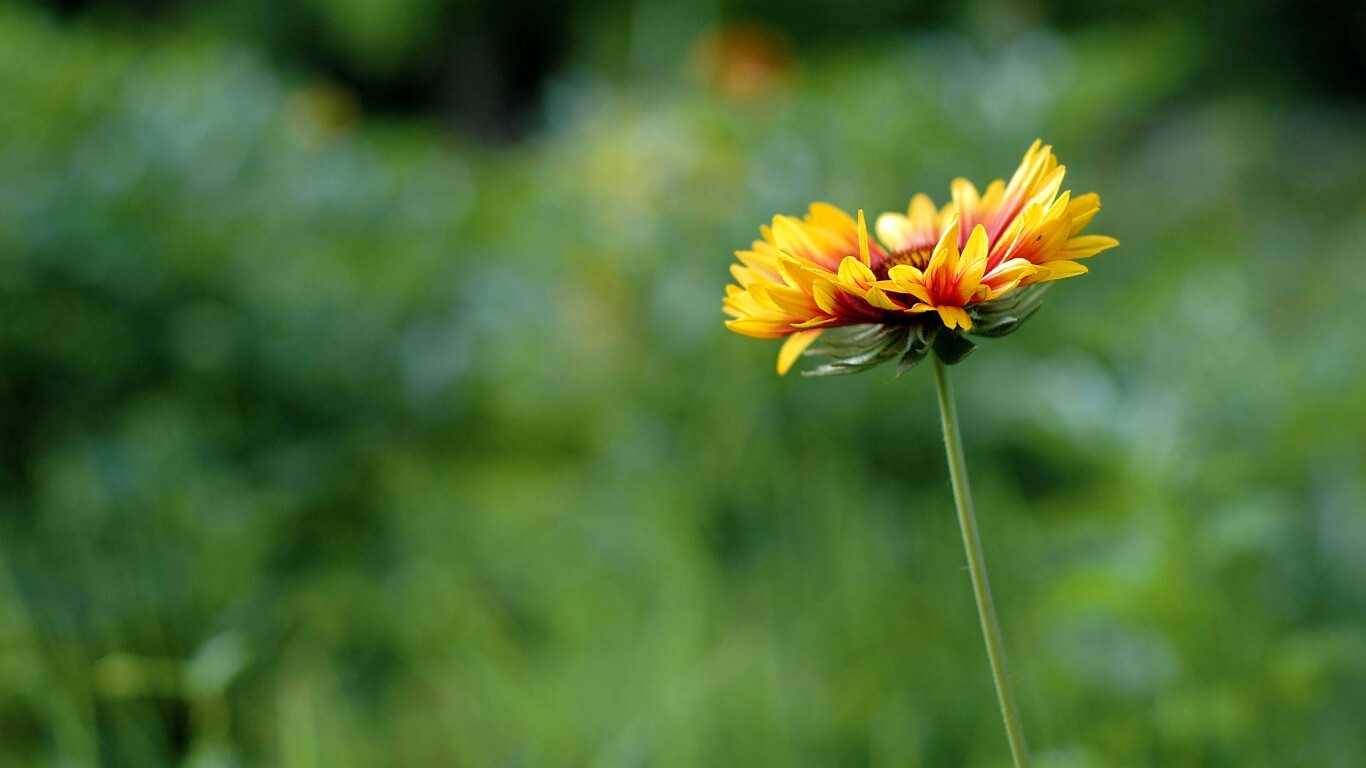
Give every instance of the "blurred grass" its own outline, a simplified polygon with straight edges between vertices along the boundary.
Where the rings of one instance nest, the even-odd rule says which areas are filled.
[[[956,368],[971,468],[1027,730],[1042,767],[1360,765],[1366,754],[1359,713],[1366,710],[1366,460],[1361,248],[1366,226],[1366,140],[1359,104],[1286,101],[1247,91],[1183,98],[1198,56],[1195,32],[1176,21],[1059,33],[1035,29],[990,50],[948,32],[882,38],[800,60],[755,95],[730,99],[684,78],[630,84],[571,69],[552,85],[536,139],[494,151],[416,119],[364,118],[344,89],[277,73],[251,49],[206,33],[163,31],[142,39],[6,7],[0,19],[0,621],[0,765],[988,766],[1005,758],[953,517],[927,375],[806,381],[772,376],[774,347],[724,333],[718,308],[731,251],[750,242],[760,222],[818,199],[874,211],[900,208],[917,189],[945,197],[949,179],[1005,176],[1035,135],[1056,144],[1074,191],[1099,190],[1106,204],[1094,228],[1125,243],[1057,291],[1027,329]]]

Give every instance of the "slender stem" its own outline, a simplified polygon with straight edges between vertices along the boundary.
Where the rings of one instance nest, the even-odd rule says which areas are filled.
[[[974,514],[954,399],[946,367],[937,357],[932,355],[936,381],[947,459],[977,607],[991,669],[1015,768],[1029,768],[1030,762],[1006,662],[1001,636]]]

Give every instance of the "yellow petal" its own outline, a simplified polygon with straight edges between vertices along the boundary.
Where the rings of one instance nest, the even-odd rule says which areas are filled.
[[[836,206],[826,203],[818,202],[810,205],[807,220],[810,224],[845,232],[853,228],[854,220],[845,212]]]
[[[791,315],[805,319],[815,314],[816,306],[813,300],[800,290],[783,286],[769,285],[767,293],[769,299],[776,305],[778,309]]]
[[[800,262],[784,254],[777,259],[777,268],[783,282],[792,287],[805,292],[809,292],[811,284],[820,277],[828,276],[828,271],[818,267],[807,267]]]
[[[953,180],[951,187],[952,198],[959,213],[964,216],[976,210],[980,199],[977,189],[969,180],[960,177]]]
[[[819,309],[827,314],[834,315],[838,314],[838,308],[835,293],[836,289],[833,283],[827,280],[819,280],[814,283],[812,296]]]
[[[951,330],[957,327],[961,327],[965,330],[970,329],[972,324],[971,319],[961,307],[951,306],[940,306],[936,308],[942,320],[947,328]]]
[[[1118,246],[1119,242],[1115,239],[1110,237],[1097,235],[1086,235],[1070,238],[1058,254],[1058,258],[1067,260],[1087,258],[1101,251]]]
[[[959,215],[955,212],[950,218],[949,225],[942,234],[938,243],[924,272],[928,279],[941,270],[950,269],[957,265],[958,255],[958,239]]]
[[[868,245],[868,234],[864,212],[861,208],[857,213],[857,231],[859,258],[865,267],[871,267],[871,260]]]
[[[888,273],[888,278],[898,285],[915,283],[913,284],[919,284],[923,282],[924,278],[924,273],[919,269],[911,265],[905,264],[892,266]]]
[[[918,229],[922,228],[933,229],[937,219],[937,211],[931,199],[923,193],[914,195],[908,209],[908,215],[912,225]]]
[[[989,298],[996,298],[1014,289],[1026,278],[1032,277],[1037,273],[1042,274],[1046,272],[1045,268],[1038,267],[1024,259],[1012,259],[999,265],[988,275],[984,277],[984,284],[990,288]]]
[[[774,216],[772,230],[775,246],[792,257],[805,262],[819,263],[815,258],[817,250],[806,229],[797,219],[786,216]]]
[[[997,179],[990,183],[983,192],[979,202],[979,206],[984,213],[990,212],[996,209],[1000,205],[1005,189],[1005,183],[1001,180]]]
[[[915,240],[915,229],[911,219],[904,215],[893,213],[882,213],[875,222],[875,231],[880,242],[888,249],[893,252],[912,249]]]
[[[842,284],[859,289],[876,280],[876,276],[868,266],[853,257],[845,257],[840,263],[837,275]]]
[[[924,283],[924,276],[920,271],[908,265],[899,265],[892,269],[890,289],[910,295],[923,302],[930,302],[932,298],[929,289]],[[889,286],[884,284],[877,286],[887,291]]]
[[[873,306],[881,309],[893,311],[900,311],[904,309],[902,306],[894,302],[882,289],[875,287],[870,287],[865,294],[866,301]]]
[[[1037,277],[1036,282],[1042,282],[1066,278],[1086,273],[1088,269],[1084,265],[1070,261],[1052,261],[1041,267],[1041,275]]]
[[[816,339],[824,330],[817,328],[799,331],[790,335],[780,350],[777,363],[777,373],[784,376],[798,358]]]
[[[984,226],[978,224],[973,230],[962,252],[961,259],[969,265],[979,262],[985,263],[987,251],[987,236]]]
[[[777,303],[773,301],[769,292],[773,284],[761,282],[757,282],[748,286],[748,294],[754,301],[757,306],[769,312],[782,312]]]
[[[1100,197],[1094,193],[1086,193],[1071,200],[1066,213],[1071,220],[1071,225],[1069,235],[1075,235],[1084,229],[1094,216],[1100,209]]]
[[[772,339],[785,337],[790,331],[790,326],[749,319],[735,319],[724,322],[727,328],[737,333],[759,339]]]
[[[950,201],[940,208],[937,218],[939,222],[947,223],[952,216],[959,211],[955,202]]]

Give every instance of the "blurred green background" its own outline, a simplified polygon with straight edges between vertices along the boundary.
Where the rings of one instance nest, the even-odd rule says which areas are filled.
[[[719,307],[730,261],[769,217],[822,199],[850,209],[899,210],[921,189],[943,200],[952,177],[1007,178],[1035,136],[1055,144],[1074,192],[1100,191],[1105,206],[1092,228],[1124,243],[1056,290],[1031,324],[954,369],[985,543],[1027,730],[1040,768],[1366,766],[1366,103],[1366,16],[1358,4],[1009,2],[835,5],[764,0],[613,0],[583,3],[399,0],[65,2],[0,5],[0,766],[948,767],[1008,764],[956,526],[928,370],[811,380],[772,374],[777,345],[726,333]]]

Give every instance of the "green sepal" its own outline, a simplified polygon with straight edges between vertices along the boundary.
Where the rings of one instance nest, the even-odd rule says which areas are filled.
[[[936,334],[936,328],[929,326],[921,325],[911,332],[907,341],[906,350],[902,355],[896,367],[895,375],[899,377],[922,361],[928,354]]]
[[[988,338],[999,338],[1014,332],[1042,306],[1042,297],[1049,284],[1037,284],[1011,293],[1000,299],[974,307],[971,311],[973,326],[967,333],[974,336]]]
[[[936,355],[945,365],[956,365],[978,347],[958,332],[944,332],[936,335],[933,344],[933,348]]]
[[[817,377],[852,374],[868,370],[891,360],[897,360],[896,375],[901,375],[924,360],[932,350],[941,360],[950,365],[958,363],[975,349],[976,345],[957,332],[951,332],[939,323],[937,316],[931,316],[933,322],[921,322],[905,325],[871,325],[840,328],[823,335],[820,343],[804,351],[804,355],[824,355],[830,359],[827,363],[801,372],[803,376]],[[999,315],[994,318],[997,323],[1007,324],[1014,321],[1011,316]]]
[[[903,326],[872,326],[854,332],[842,337],[838,337],[814,350],[807,350],[806,354],[823,354],[833,358],[831,363],[801,372],[803,376],[818,376],[845,375],[870,369],[904,353],[908,340],[912,334],[910,328]]]
[[[814,356],[823,355],[838,358],[847,358],[866,351],[871,348],[883,346],[897,329],[883,325],[866,325],[832,330],[822,335],[820,342],[804,351],[803,356]]]

